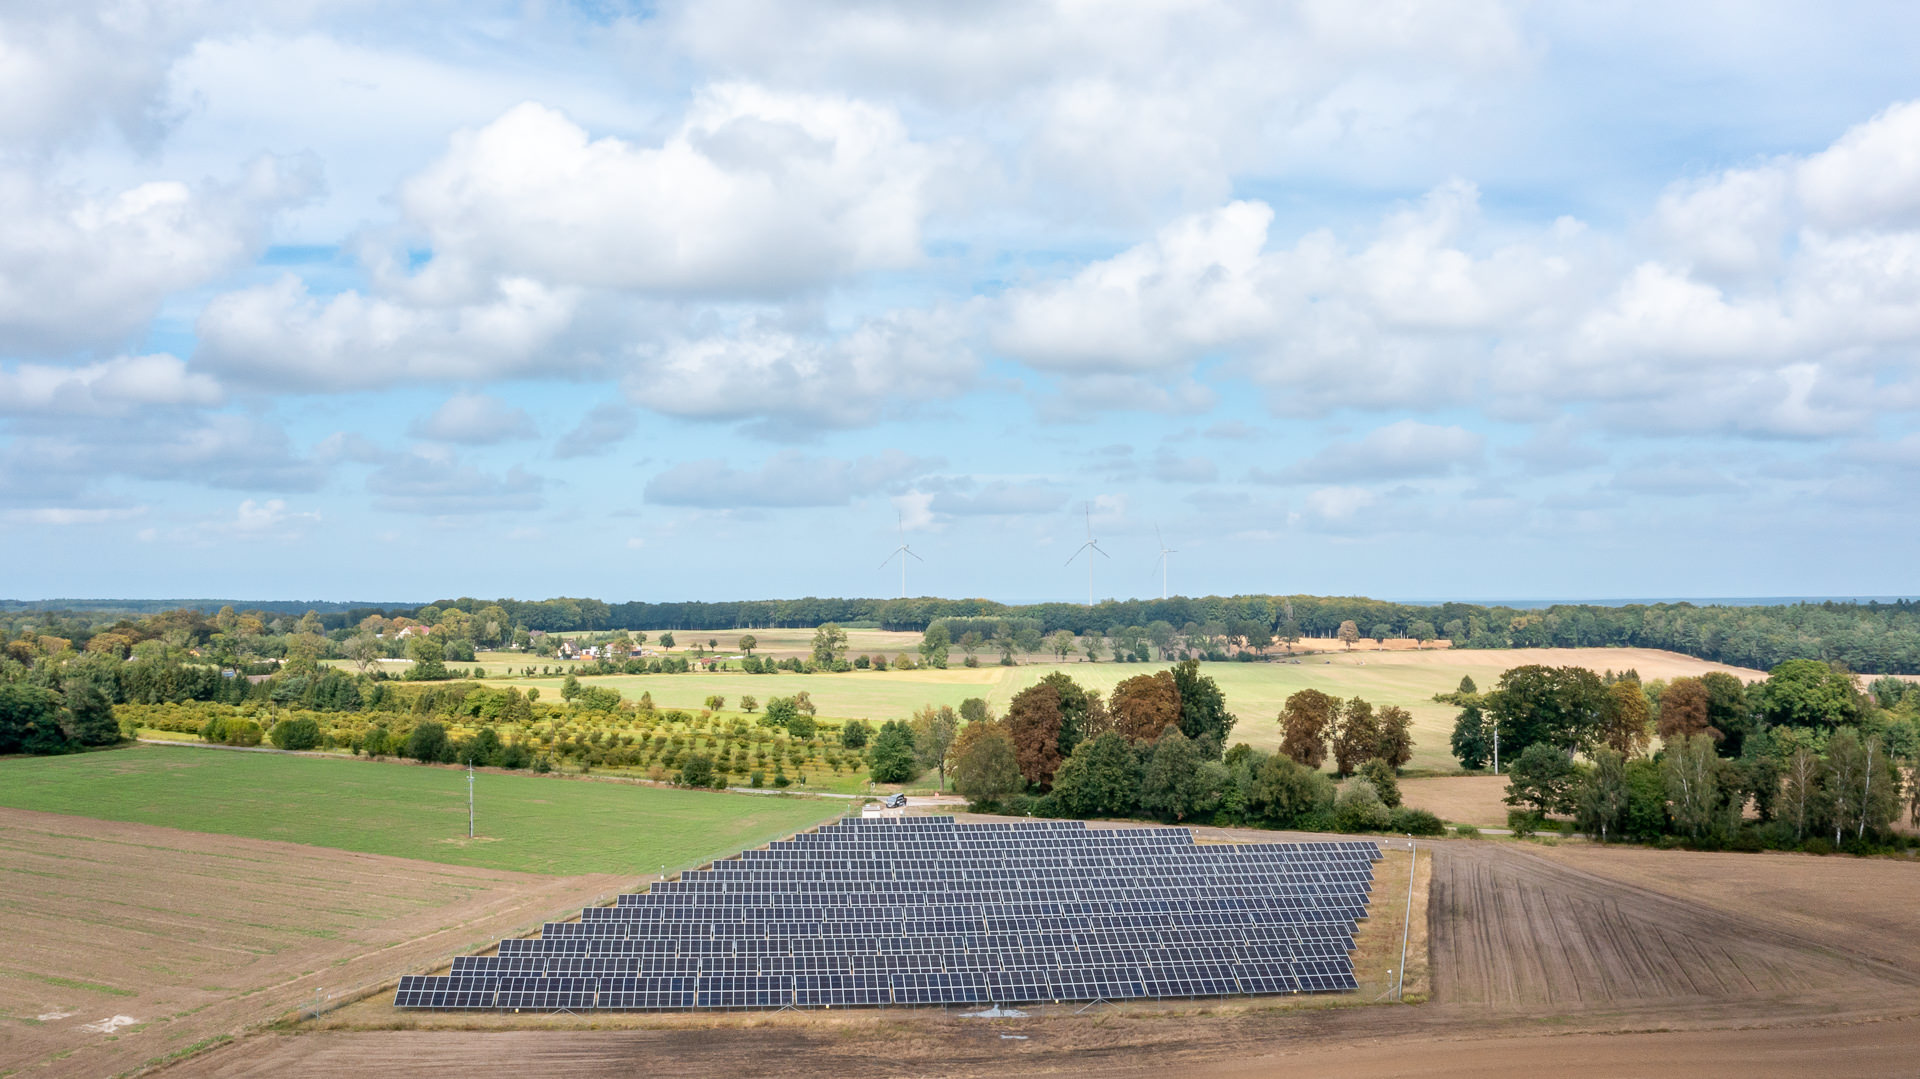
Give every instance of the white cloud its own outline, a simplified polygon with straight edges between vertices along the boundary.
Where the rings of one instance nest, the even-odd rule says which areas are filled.
[[[308,196],[318,185],[317,166],[310,160],[260,158],[234,183],[193,186],[175,181],[153,181],[107,195],[94,195],[46,183],[22,171],[0,169],[0,350],[14,354],[61,354],[73,349],[113,347],[143,328],[166,296],[203,284],[257,256],[265,245],[268,220],[279,210]]]
[[[637,423],[633,410],[617,404],[605,403],[591,409],[575,427],[559,439],[555,447],[556,456],[564,459],[591,455],[604,452],[633,433]]]
[[[1871,119],[1850,129],[1829,147],[1800,164],[1795,178],[1799,196],[1817,225],[1841,228],[1891,224],[1920,225],[1920,118],[1920,100],[1896,103]]]
[[[538,436],[533,422],[526,412],[490,395],[474,393],[460,393],[451,397],[430,415],[416,419],[410,427],[410,434],[435,441],[473,445],[485,445]]]
[[[138,518],[144,515],[148,508],[144,506],[122,507],[78,507],[51,506],[0,510],[0,520],[10,524],[59,527],[108,523]]]
[[[181,360],[168,354],[128,356],[74,368],[24,363],[11,370],[0,370],[0,413],[88,415],[124,414],[134,409],[157,406],[214,406],[222,403],[224,395],[218,383],[208,376],[189,372]]]
[[[1067,493],[1053,483],[1042,481],[992,480],[987,482],[950,485],[932,494],[927,507],[932,513],[949,516],[1000,516],[1054,513],[1066,503]]]
[[[1256,469],[1254,478],[1267,482],[1302,483],[1373,480],[1441,476],[1474,466],[1481,462],[1485,440],[1482,435],[1457,426],[1437,426],[1413,420],[1403,420],[1374,430],[1355,442],[1330,445],[1312,457],[1272,475]]]
[[[461,517],[503,512],[527,512],[542,507],[547,481],[516,465],[498,476],[444,453],[420,450],[392,457],[369,474],[365,485],[375,496],[374,507],[384,511],[446,517]]]
[[[408,220],[427,234],[435,256],[412,288],[463,294],[498,276],[528,276],[548,283],[679,293],[755,294],[809,285],[866,269],[904,267],[919,260],[925,181],[934,160],[891,111],[844,98],[780,94],[746,84],[713,86],[696,96],[681,127],[656,148],[609,137],[596,139],[557,111],[532,103],[514,108],[486,127],[456,135],[447,154],[405,184],[400,198]]]

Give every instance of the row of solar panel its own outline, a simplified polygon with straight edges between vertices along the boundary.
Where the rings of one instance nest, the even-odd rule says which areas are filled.
[[[742,971],[755,972],[894,972],[920,970],[1046,970],[1076,967],[1120,967],[1145,963],[1283,961],[1318,960],[1340,962],[1348,956],[1348,948],[1319,947],[1315,948],[1177,946],[1157,949],[1111,948],[954,953],[823,955],[624,956],[618,957],[462,957],[454,966],[455,973],[536,975]]]
[[[691,947],[707,941],[727,948],[745,942],[779,940],[803,950],[821,950],[829,945],[860,951],[859,942],[923,939],[973,941],[1047,936],[1084,943],[1098,938],[1098,934],[1135,931],[1175,933],[1217,931],[1228,939],[1262,939],[1351,935],[1355,919],[1348,912],[1334,917],[1286,921],[1271,919],[1232,923],[1195,919],[1173,926],[1143,925],[1125,917],[1085,920],[1091,924],[1039,923],[1027,928],[989,932],[975,925],[963,930],[904,933],[900,922],[790,923],[674,923],[668,927],[686,931],[670,933],[657,931],[660,927],[616,922],[554,924],[538,939],[543,947],[614,951],[657,943],[662,950]],[[511,946],[532,944],[524,940]]]
[[[1068,887],[1050,886],[983,888],[980,882],[953,882],[954,887],[943,888],[922,884],[880,885],[848,882],[845,886],[808,882],[785,887],[744,886],[723,891],[657,893],[652,901],[618,904],[619,909],[641,918],[647,910],[699,906],[761,906],[775,901],[813,906],[889,906],[896,907],[984,905],[1044,905],[1056,908],[1063,904],[1101,902],[1176,903],[1186,901],[1244,899],[1259,901],[1256,905],[1270,906],[1287,899],[1300,906],[1323,896],[1357,897],[1371,894],[1370,882],[1330,882],[1318,887],[1292,883],[1276,883],[1269,886],[1236,883],[1179,887]]]
[[[1138,968],[1128,971],[1091,969],[1063,970],[1041,978],[1016,973],[994,976],[973,972],[873,975],[727,975],[714,978],[671,977],[444,979],[410,976],[403,979],[395,1000],[398,1007],[440,1009],[531,1009],[535,1010],[741,1008],[969,1004],[1197,997],[1348,990],[1356,987],[1350,971],[1286,971],[1275,963],[1240,971],[1217,965],[1179,968]]]
[[[933,921],[962,923],[962,928],[1001,927],[1014,932],[1026,926],[1006,924],[1011,921],[1064,922],[1070,926],[1119,917],[1163,917],[1187,921],[1324,920],[1328,917],[1356,917],[1365,910],[1366,896],[1331,896],[1310,897],[1245,897],[1127,902],[1082,902],[1051,904],[1019,904],[1019,912],[990,916],[981,914],[981,904],[849,905],[801,904],[780,896],[765,904],[713,903],[622,909],[619,915],[592,917],[575,924],[585,928],[557,932],[629,934],[657,929],[664,933],[699,931],[701,925],[751,926],[785,924],[835,927],[844,923],[890,923],[898,933],[902,923]]]
[[[1042,930],[1018,933],[963,933],[904,936],[876,933],[842,936],[807,936],[772,934],[759,936],[643,937],[550,936],[502,941],[499,954],[729,954],[733,952],[883,954],[912,951],[944,951],[1052,947],[1087,947],[1122,943],[1142,947],[1157,943],[1213,943],[1258,944],[1299,940],[1350,940],[1354,929],[1351,920],[1301,925],[1192,926],[1160,928],[1123,927],[1065,932]]]

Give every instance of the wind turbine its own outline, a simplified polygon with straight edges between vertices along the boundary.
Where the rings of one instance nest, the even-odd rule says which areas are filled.
[[[1066,561],[1068,566],[1082,554],[1090,550],[1099,554],[1103,557],[1111,558],[1105,551],[1098,547],[1097,541],[1090,532],[1090,504],[1085,508],[1088,540]],[[1093,607],[1093,565],[1090,553],[1087,558],[1088,570],[1088,606]]]
[[[1158,526],[1156,524],[1156,541],[1159,547],[1159,560],[1163,579],[1162,600],[1168,599],[1167,578],[1168,556],[1173,553],[1179,553],[1174,549],[1166,548]]]
[[[925,562],[920,556],[912,552],[904,538],[904,521],[902,516],[899,520],[901,543],[880,565],[881,569],[896,558],[900,558],[901,586],[900,598],[905,599],[907,595],[906,580],[907,557]]]

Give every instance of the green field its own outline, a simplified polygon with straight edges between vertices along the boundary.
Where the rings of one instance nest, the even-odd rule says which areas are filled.
[[[63,757],[0,759],[0,805],[473,866],[551,874],[613,873],[634,876],[682,868],[786,835],[847,811],[841,800],[688,791],[611,782],[491,773],[477,775],[477,839],[467,841],[467,774],[451,768],[197,748],[141,746]]]

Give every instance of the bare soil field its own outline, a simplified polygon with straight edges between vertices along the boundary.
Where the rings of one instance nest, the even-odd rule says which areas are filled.
[[[274,1018],[325,994],[419,970],[617,890],[628,881],[613,876],[537,876],[14,809],[0,811],[0,1075],[112,1076]]]
[[[1505,775],[1463,776],[1400,779],[1399,783],[1403,805],[1431,811],[1445,821],[1485,827],[1505,827],[1508,806],[1503,801],[1509,780]]]
[[[1920,1060],[1920,964],[1904,950],[1859,946],[1868,933],[1916,938],[1920,917],[1912,902],[1920,864],[1736,855],[1760,864],[1679,866],[1656,861],[1657,852],[1547,848],[1486,840],[1421,842],[1422,859],[1433,858],[1426,911],[1433,999],[1418,1005],[1367,1004],[1377,993],[1299,1006],[1261,1001],[1147,1008],[1052,1009],[1024,1018],[986,1020],[932,1012],[656,1017],[616,1029],[340,1029],[262,1034],[186,1062],[177,1074],[229,1078],[259,1076],[426,1075],[452,1070],[475,1076],[743,1075],[1268,1075],[1284,1070],[1340,1076],[1601,1076],[1663,1074],[1756,1077],[1915,1074]],[[1400,929],[1384,878],[1367,931],[1385,937]],[[1735,882],[1726,898],[1709,904],[1694,897],[1720,874]],[[1771,879],[1773,887],[1743,898],[1741,881]],[[1820,897],[1838,891],[1852,898],[1824,905]]]

